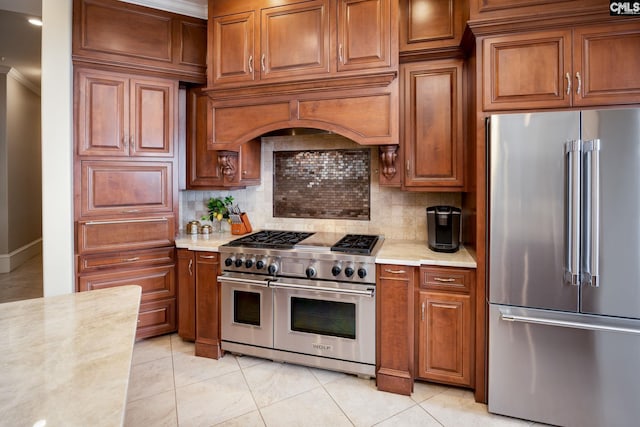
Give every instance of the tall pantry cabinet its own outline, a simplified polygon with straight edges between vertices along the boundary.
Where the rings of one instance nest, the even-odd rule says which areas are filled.
[[[82,291],[133,284],[142,287],[137,339],[175,331],[177,327],[177,299],[174,238],[177,228],[178,206],[178,93],[180,82],[203,83],[205,79],[206,21],[112,0],[74,0],[73,56],[74,66],[74,145],[75,247],[77,270],[76,290]]]

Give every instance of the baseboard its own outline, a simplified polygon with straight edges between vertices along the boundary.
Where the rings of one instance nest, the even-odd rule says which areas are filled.
[[[14,270],[32,257],[42,253],[42,238],[40,238],[11,252],[12,253],[0,255],[0,273],[8,273]]]

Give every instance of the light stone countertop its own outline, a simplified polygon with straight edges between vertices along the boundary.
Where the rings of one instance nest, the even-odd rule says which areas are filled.
[[[475,255],[472,251],[462,246],[455,253],[436,252],[429,249],[427,242],[419,241],[397,240],[385,240],[384,244],[378,253],[376,259],[376,264],[391,264],[413,266],[428,265],[471,268],[476,268],[477,266]]]
[[[412,266],[431,265],[455,267],[476,268],[477,265],[474,252],[462,246],[457,252],[453,253],[436,252],[429,249],[427,243],[421,241],[395,240],[385,239],[382,247],[377,254],[376,263],[381,264],[391,264]],[[176,247],[199,251],[218,251],[219,246],[242,236],[215,232],[210,235],[193,234],[179,234],[175,240]]]
[[[98,290],[0,304],[0,424],[10,426],[103,426],[107,427],[123,425],[141,292],[140,286],[122,286]]]

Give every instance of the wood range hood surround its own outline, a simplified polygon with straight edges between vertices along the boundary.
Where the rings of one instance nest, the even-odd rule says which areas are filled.
[[[312,81],[304,83],[272,85],[242,89],[210,89],[206,91],[210,99],[208,115],[208,145],[209,149],[237,151],[240,144],[272,132],[281,130],[306,128],[335,133],[346,137],[361,145],[377,145],[398,144],[398,80],[395,72],[380,75],[330,81]]]

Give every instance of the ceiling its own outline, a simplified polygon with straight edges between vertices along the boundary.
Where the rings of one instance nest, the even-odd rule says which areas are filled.
[[[27,19],[33,17],[41,17],[42,0],[0,0],[0,67],[6,67],[13,68],[30,83],[39,89],[41,77],[41,28],[28,24]],[[205,19],[207,15],[207,0],[123,0],[127,2]]]

